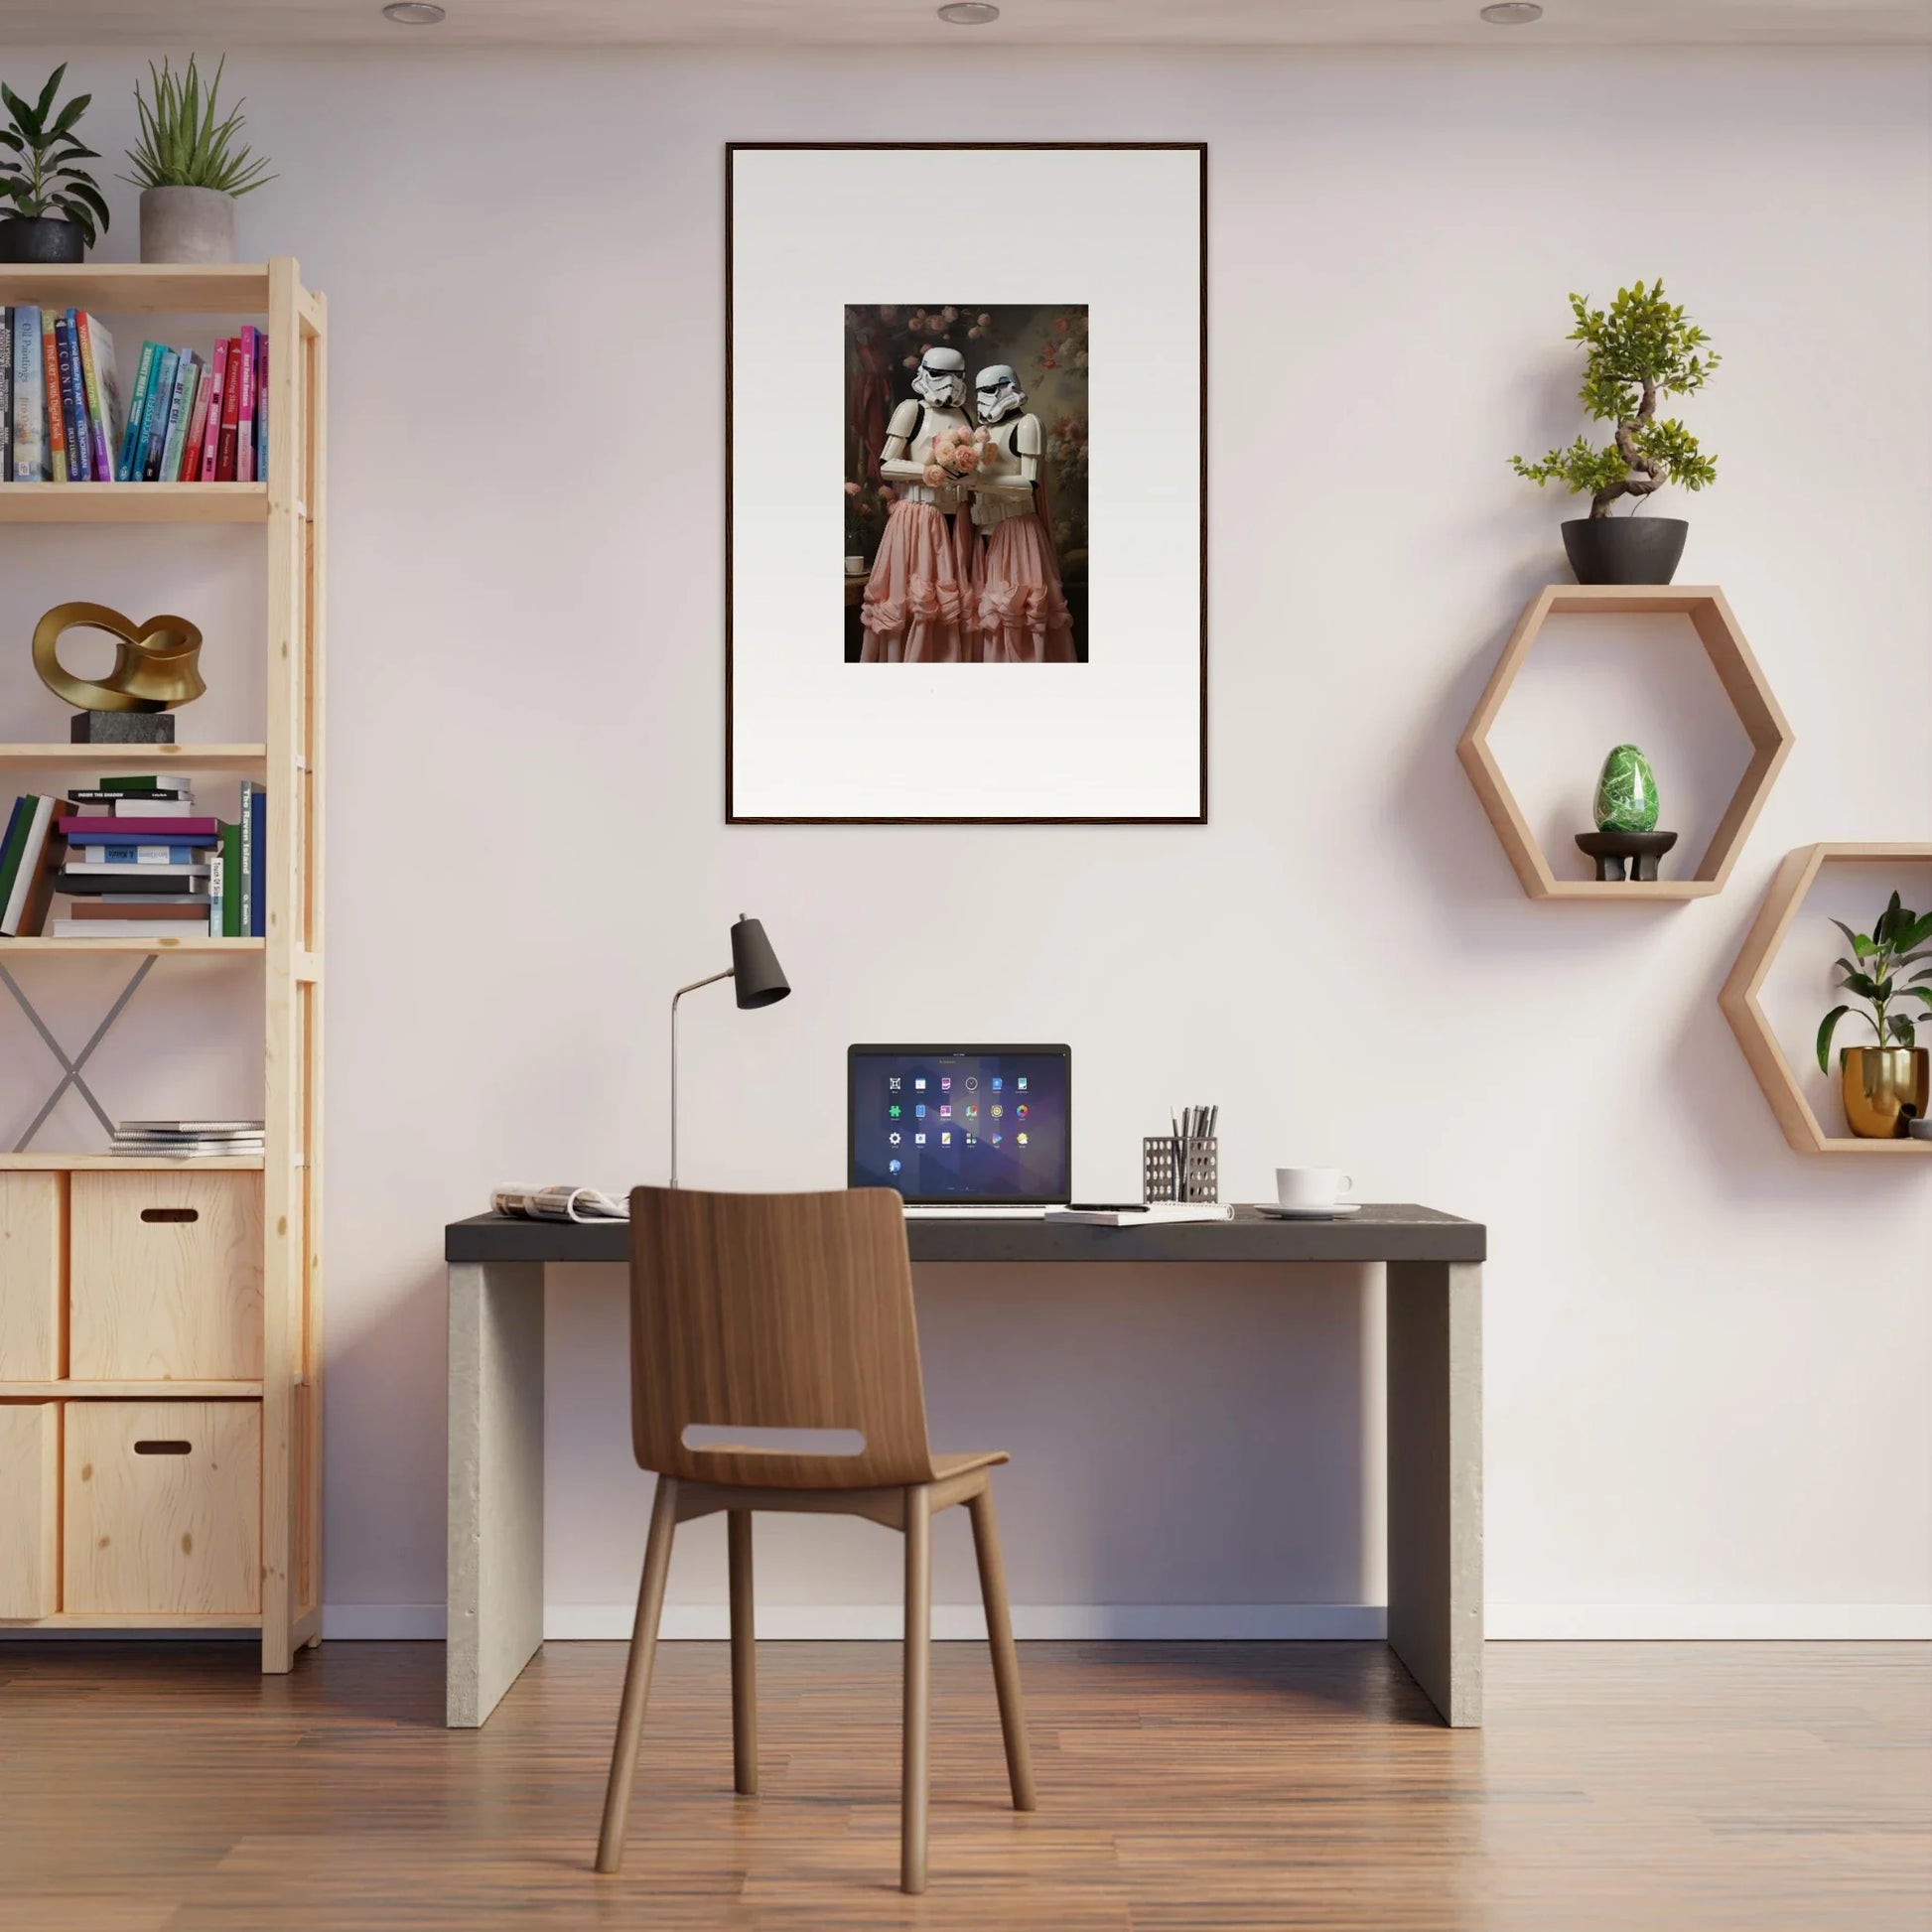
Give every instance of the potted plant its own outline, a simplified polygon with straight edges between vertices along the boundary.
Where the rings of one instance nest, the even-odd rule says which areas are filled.
[[[1659,398],[1697,392],[1722,359],[1706,350],[1707,335],[1666,299],[1662,280],[1619,290],[1608,311],[1590,309],[1586,296],[1570,295],[1576,326],[1567,339],[1586,345],[1586,369],[1579,396],[1591,420],[1615,424],[1610,443],[1598,448],[1582,434],[1568,449],[1555,449],[1539,462],[1511,459],[1516,473],[1539,483],[1560,480],[1574,493],[1591,495],[1590,516],[1562,524],[1566,551],[1578,581],[1588,584],[1658,584],[1671,582],[1689,529],[1684,520],[1633,515],[1667,482],[1695,491],[1715,482],[1716,464],[1678,419],[1657,417]],[[1611,504],[1631,497],[1633,514],[1612,519]]]
[[[205,90],[193,55],[178,76],[165,59],[158,72],[150,62],[152,102],[136,83],[135,96],[140,125],[139,144],[127,153],[136,173],[124,178],[140,189],[141,260],[145,263],[225,263],[234,260],[234,202],[271,179],[266,159],[253,159],[249,148],[235,144],[244,123],[239,101],[224,119],[215,119],[224,59]]]
[[[1,82],[0,97],[8,118],[0,128],[0,261],[19,263],[77,263],[110,223],[109,210],[91,175],[75,163],[98,158],[97,152],[83,145],[72,131],[91,101],[91,94],[76,94],[56,111],[55,100],[66,70],[66,63],[54,70],[32,105]]]
[[[1868,935],[1857,933],[1842,921],[1833,920],[1852,946],[1852,958],[1838,958],[1839,988],[1852,992],[1871,1009],[1865,1017],[1876,1035],[1876,1044],[1841,1050],[1841,1089],[1851,1133],[1862,1138],[1903,1138],[1911,1120],[1927,1116],[1932,1054],[1916,1043],[1914,1019],[1908,1014],[1889,1011],[1894,1002],[1916,999],[1932,1008],[1932,912],[1921,915],[1903,906],[1895,892]],[[1818,1032],[1817,1048],[1821,1071],[1830,1072],[1829,1054],[1835,1028],[1852,1006],[1843,1003],[1826,1015]],[[1921,968],[1902,984],[1899,975],[1914,963]]]

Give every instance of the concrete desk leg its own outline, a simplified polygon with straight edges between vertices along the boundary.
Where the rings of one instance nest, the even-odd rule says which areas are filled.
[[[1480,1268],[1475,1264],[1403,1262],[1387,1267],[1388,1636],[1392,1648],[1450,1726],[1479,1726],[1482,1721],[1482,1503]]]
[[[447,1725],[481,1726],[543,1640],[544,1317],[542,1265],[491,1263],[449,1266],[449,1454],[447,1677]]]

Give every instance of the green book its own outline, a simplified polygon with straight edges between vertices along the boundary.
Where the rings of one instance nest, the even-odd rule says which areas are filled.
[[[156,774],[138,775],[103,775],[98,780],[96,789],[114,791],[144,791],[162,788],[163,780]]]
[[[241,830],[240,825],[222,822],[219,834],[222,859],[221,921],[222,937],[242,937],[241,914]]]
[[[4,839],[0,844],[0,913],[4,909],[10,897],[27,836],[34,814],[34,795],[28,794],[16,799]]]

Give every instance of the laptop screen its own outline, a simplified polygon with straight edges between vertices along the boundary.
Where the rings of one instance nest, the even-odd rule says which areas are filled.
[[[849,1185],[895,1187],[911,1203],[1060,1204],[1070,1197],[1070,1049],[1064,1045],[935,1047],[856,1045],[849,1049]]]

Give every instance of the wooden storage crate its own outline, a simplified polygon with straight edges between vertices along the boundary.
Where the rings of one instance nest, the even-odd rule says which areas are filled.
[[[263,1374],[262,1304],[263,1283],[262,1176],[256,1173],[75,1172],[71,1176],[69,1374],[72,1380],[259,1379]]]
[[[0,1619],[49,1617],[58,1609],[60,1530],[59,1521],[60,1405],[53,1402],[0,1403]]]
[[[68,1614],[113,1612],[233,1614],[259,1611],[261,1595],[260,1482],[262,1410],[258,1402],[86,1402],[64,1405],[64,1609]]]
[[[61,1375],[64,1273],[66,1250],[67,1176],[61,1173],[0,1171],[0,1381],[53,1380]]]

